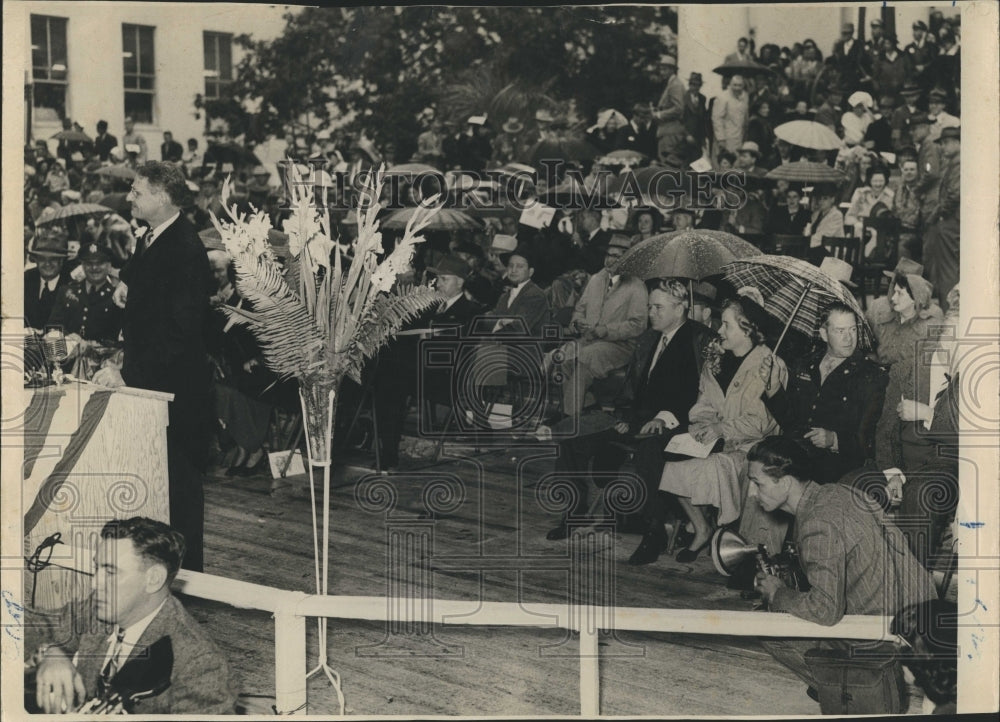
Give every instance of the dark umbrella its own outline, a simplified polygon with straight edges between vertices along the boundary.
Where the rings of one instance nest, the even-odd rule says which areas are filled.
[[[63,140],[70,142],[78,142],[91,143],[94,141],[83,132],[73,129],[63,130],[50,137],[53,139]]]
[[[608,182],[602,182],[596,187],[589,191],[578,181],[572,176],[567,176],[562,182],[546,191],[542,197],[542,201],[547,205],[559,208],[610,208],[618,206],[608,192]]]
[[[244,146],[234,142],[210,144],[205,154],[211,154],[211,160],[207,161],[209,163],[216,163],[227,162],[232,163],[235,167],[250,166],[256,166],[261,162],[252,151]]]
[[[734,75],[752,76],[767,75],[772,75],[776,72],[767,67],[751,60],[752,61],[729,61],[713,69],[714,72],[725,77],[730,77]]]
[[[96,174],[103,176],[105,176],[127,180],[134,180],[136,176],[135,171],[129,167],[124,165],[113,165],[103,167],[97,170]]]
[[[723,267],[735,260],[760,255],[759,249],[748,242],[730,233],[701,229],[687,229],[656,235],[630,248],[617,263],[616,272],[632,275],[645,280],[662,277],[679,277],[698,280],[720,273]]]
[[[590,161],[599,155],[600,151],[592,145],[586,141],[570,138],[561,138],[559,139],[550,139],[539,141],[529,152],[528,156],[533,165],[539,166],[543,160],[582,161]]]
[[[841,283],[806,261],[788,256],[760,255],[731,262],[723,269],[724,277],[735,289],[747,286],[756,287],[764,298],[764,311],[786,325],[772,352],[776,352],[789,328],[795,328],[812,338],[816,332],[822,312],[831,302],[838,301],[850,307],[859,320],[859,342],[864,350],[873,350],[875,343],[875,337],[856,299]]]
[[[621,173],[608,183],[608,195],[619,200],[627,200],[635,197],[635,191],[639,192],[642,204],[665,208],[676,207],[681,197],[689,194],[690,191],[697,188],[691,172],[662,166],[650,166]]]
[[[442,208],[434,214],[426,228],[430,230],[446,231],[471,230],[483,228],[481,222],[462,211],[446,208]],[[389,230],[400,230],[405,229],[411,217],[418,209],[414,207],[409,207],[395,212],[386,219],[382,227]]]

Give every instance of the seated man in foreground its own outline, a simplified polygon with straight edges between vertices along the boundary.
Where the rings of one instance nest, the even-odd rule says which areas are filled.
[[[824,626],[836,625],[845,615],[892,615],[904,607],[937,598],[932,579],[910,552],[900,531],[885,519],[878,505],[859,492],[841,484],[818,485],[811,480],[809,457],[795,440],[784,437],[770,437],[756,444],[747,454],[751,492],[765,512],[780,510],[795,517],[794,542],[804,574],[810,584],[808,591],[799,591],[785,585],[779,577],[759,574],[756,582],[771,611],[787,613]],[[849,660],[861,664],[874,658],[865,653],[880,650],[877,643],[847,640],[787,638],[761,641],[766,650],[815,690],[819,689],[809,650],[842,650],[846,656],[855,653]],[[886,709],[870,712],[890,712],[890,700],[886,700]]]
[[[224,657],[170,591],[169,586],[179,570],[186,546],[182,535],[161,522],[141,517],[111,521],[102,528],[97,548],[94,593],[81,602],[72,603],[52,615],[30,611],[25,625],[29,632],[25,650],[35,650],[35,702],[42,713],[71,713],[88,710],[119,695],[124,711],[137,714],[232,714],[237,695]],[[42,639],[30,639],[34,629]],[[26,692],[32,689],[26,679]]]

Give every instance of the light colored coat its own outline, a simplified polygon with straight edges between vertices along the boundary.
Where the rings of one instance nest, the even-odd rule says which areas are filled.
[[[746,453],[758,440],[780,433],[780,428],[761,399],[766,387],[758,372],[763,358],[772,352],[764,345],[758,345],[747,354],[724,394],[708,363],[702,367],[698,400],[689,412],[690,430],[709,424],[718,424],[723,434],[724,446],[721,452],[711,454],[705,459],[693,459],[665,464],[660,489],[689,499],[694,505],[711,505],[719,508],[718,525],[728,524],[740,517],[744,492],[741,481],[745,476],[744,470]],[[788,379],[784,363],[777,358],[781,379]]]
[[[746,92],[738,99],[728,89],[715,99],[712,112],[712,122],[716,141],[719,146],[735,153],[744,141],[749,115],[749,107]]]
[[[631,351],[635,345],[635,341],[647,326],[647,292],[644,283],[637,278],[629,276],[621,276],[613,289],[608,292],[608,286],[611,276],[606,269],[601,269],[590,278],[577,303],[572,317],[572,321],[582,321],[591,326],[602,325],[607,326],[608,336],[603,340],[625,342]]]

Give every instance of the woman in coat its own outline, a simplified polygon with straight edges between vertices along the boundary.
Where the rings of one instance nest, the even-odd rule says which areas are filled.
[[[764,343],[763,329],[766,321],[759,292],[754,289],[741,289],[739,296],[724,303],[719,334],[721,341],[702,368],[698,400],[689,413],[688,433],[702,444],[715,444],[715,449],[706,459],[695,458],[665,464],[659,490],[675,494],[695,528],[695,535],[689,547],[680,551],[675,558],[684,564],[693,561],[711,538],[712,530],[700,507],[710,505],[719,508],[718,525],[728,524],[740,517],[743,494],[741,479],[747,450],[762,438],[779,433],[778,425],[762,401],[766,386],[759,373],[761,361],[772,352]],[[787,383],[787,371],[783,362],[778,358],[770,383]]]

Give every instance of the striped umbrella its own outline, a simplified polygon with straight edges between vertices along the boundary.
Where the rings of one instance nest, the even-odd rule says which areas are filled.
[[[789,328],[793,327],[811,338],[815,335],[823,310],[834,301],[843,303],[852,309],[859,321],[859,343],[864,350],[874,350],[875,337],[856,299],[841,283],[808,262],[788,256],[760,255],[734,261],[723,268],[724,278],[737,289],[748,286],[758,289],[764,298],[764,311],[786,325],[773,351],[776,352]]]
[[[846,181],[846,176],[840,171],[826,164],[807,161],[799,161],[780,165],[767,173],[765,177],[772,180],[784,180],[792,182],[807,182],[818,183],[822,182],[839,183]]]
[[[738,259],[760,255],[760,250],[748,242],[730,233],[703,229],[687,229],[656,235],[630,248],[617,263],[616,272],[635,276],[643,280],[664,277],[679,277],[697,280],[719,273],[726,264]]]

